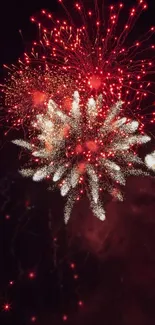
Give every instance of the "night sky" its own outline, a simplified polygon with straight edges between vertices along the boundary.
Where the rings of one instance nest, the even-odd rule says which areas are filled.
[[[20,138],[22,131],[11,130],[7,137],[3,135],[6,130],[4,118],[0,118],[1,131],[0,154],[0,239],[1,243],[0,292],[0,325],[57,325],[61,324],[80,325],[155,325],[155,179],[148,177],[130,177],[125,188],[125,201],[120,203],[107,199],[106,205],[107,217],[105,222],[98,221],[91,213],[86,197],[79,203],[75,205],[71,219],[66,227],[63,221],[63,214],[64,202],[58,191],[51,192],[48,182],[36,183],[23,178],[17,173],[20,166],[20,149],[11,144],[11,139]],[[15,63],[22,54],[27,46],[35,39],[36,30],[30,21],[30,17],[41,9],[45,8],[59,16],[59,6],[55,0],[34,1],[11,1],[13,2],[3,1],[0,12],[0,62],[1,82],[4,76],[3,64]],[[149,9],[137,24],[137,36],[154,23],[155,9],[154,0],[149,0]],[[155,149],[155,142],[146,149],[150,151]],[[126,0],[127,4],[131,5],[135,1]],[[74,3],[65,1],[72,7]],[[83,3],[90,4],[90,0]]]

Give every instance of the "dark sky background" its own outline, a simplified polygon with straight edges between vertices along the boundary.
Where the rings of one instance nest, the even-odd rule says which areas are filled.
[[[7,138],[3,136],[5,126],[2,119],[1,126],[0,195],[1,210],[0,219],[1,260],[0,275],[0,325],[26,325],[30,324],[47,325],[57,325],[65,323],[72,325],[155,325],[155,182],[154,178],[129,178],[125,190],[125,201],[121,203],[108,201],[106,206],[107,216],[106,222],[102,223],[92,215],[86,198],[74,207],[71,220],[66,228],[63,222],[63,209],[64,203],[58,192],[50,192],[47,183],[34,184],[31,180],[22,179],[18,173],[20,165],[19,154],[19,149],[9,142],[19,132],[12,131]],[[29,44],[35,37],[35,30],[30,21],[30,17],[44,7],[54,12],[59,17],[59,5],[54,1],[45,0],[41,2],[34,0],[32,1],[4,1],[0,6],[0,47],[1,79],[4,75],[2,67],[3,63],[15,63],[24,50],[25,44]],[[155,9],[155,0],[149,0],[149,9],[138,22],[136,30],[137,36],[154,23]],[[135,1],[126,0],[128,7]],[[149,150],[154,149],[155,145],[153,142]],[[71,11],[72,1],[68,1]],[[22,30],[23,40],[18,30]],[[9,305],[9,311],[3,310]],[[92,1],[83,1],[88,4]]]

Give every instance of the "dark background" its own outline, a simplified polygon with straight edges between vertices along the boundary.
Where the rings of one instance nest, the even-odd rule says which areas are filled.
[[[74,208],[70,224],[65,228],[63,221],[63,209],[64,203],[58,192],[53,193],[48,188],[48,183],[36,184],[29,180],[22,179],[18,173],[20,165],[18,148],[14,147],[9,141],[18,134],[12,131],[7,137],[3,136],[6,127],[2,118],[1,127],[0,194],[1,211],[0,218],[1,260],[0,275],[0,325],[25,325],[35,323],[41,325],[61,324],[66,323],[70,324],[107,325],[155,325],[155,181],[151,178],[130,178],[127,183],[124,203],[111,202],[106,206],[107,214],[107,220],[103,223],[94,218],[89,209],[86,198]],[[0,48],[1,78],[5,77],[2,64],[15,63],[22,54],[27,46],[35,37],[36,31],[30,21],[30,17],[44,7],[59,17],[60,6],[54,1],[38,1],[3,1],[0,7]],[[137,37],[154,23],[155,5],[154,0],[149,0],[149,10],[140,19],[136,28]],[[70,12],[73,5],[73,1],[68,1]],[[127,1],[126,6],[130,7],[134,1]],[[10,310],[5,311],[7,303]],[[92,2],[85,1],[87,6]],[[22,31],[23,39],[18,31]],[[155,143],[151,143],[152,149]],[[67,320],[63,318],[66,314]]]

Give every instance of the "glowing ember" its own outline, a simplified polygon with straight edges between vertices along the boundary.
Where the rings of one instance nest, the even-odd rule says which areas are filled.
[[[7,312],[10,311],[11,307],[10,304],[7,303],[3,305],[3,310]]]

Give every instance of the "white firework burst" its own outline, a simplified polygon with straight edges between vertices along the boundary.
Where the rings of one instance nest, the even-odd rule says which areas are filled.
[[[13,143],[31,151],[33,157],[36,157],[39,165],[38,169],[32,168],[23,169],[19,172],[25,177],[32,177],[34,181],[39,181],[51,177],[53,182],[60,186],[61,195],[68,197],[64,213],[64,221],[68,223],[74,202],[80,199],[81,195],[86,191],[88,195],[93,213],[101,220],[105,220],[105,212],[101,202],[102,200],[102,190],[108,190],[111,195],[120,200],[124,199],[120,187],[125,184],[126,176],[131,175],[148,175],[143,169],[145,165],[136,152],[137,145],[146,143],[151,140],[149,136],[140,134],[138,130],[139,125],[137,121],[132,121],[122,116],[122,108],[123,102],[119,100],[105,113],[102,104],[102,98],[101,94],[96,100],[91,96],[88,100],[85,110],[81,110],[79,93],[76,90],[73,95],[73,100],[71,110],[69,115],[62,112],[53,100],[49,101],[46,114],[42,115],[37,115],[36,120],[33,124],[38,131],[38,135],[39,147],[33,140],[33,145],[23,140],[14,140]],[[137,168],[139,164],[142,168]]]

